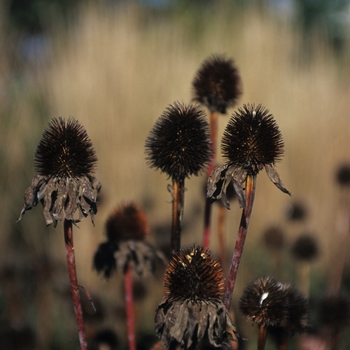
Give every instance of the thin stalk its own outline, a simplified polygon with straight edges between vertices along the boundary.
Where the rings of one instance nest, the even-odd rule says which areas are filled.
[[[266,326],[262,325],[259,325],[258,340],[258,345],[257,349],[260,350],[264,350],[265,348],[267,334],[267,330]]]
[[[64,222],[64,234],[68,272],[70,282],[70,286],[73,302],[74,311],[78,327],[78,331],[81,350],[86,350],[87,348],[86,334],[85,329],[82,310],[81,305],[78,285],[77,280],[75,257],[74,251],[73,238],[72,221],[65,219]]]
[[[184,178],[178,181],[173,178],[173,194],[172,213],[172,217],[171,240],[171,247],[173,253],[179,250],[181,246],[181,234],[183,218],[184,202]]]
[[[249,224],[254,201],[256,184],[256,175],[248,175],[246,181],[245,198],[246,204],[245,209],[243,209],[239,228],[237,236],[236,243],[232,258],[229,274],[225,291],[224,302],[226,309],[228,310],[230,309],[231,301],[236,279],[237,275],[238,269],[242,255]]]
[[[124,274],[125,292],[126,307],[127,323],[127,330],[128,338],[129,350],[136,350],[135,328],[134,315],[133,293],[132,286],[132,266],[130,261]]]
[[[226,258],[225,237],[225,225],[227,209],[222,205],[219,206],[218,219],[218,230],[217,234],[218,236],[218,240],[219,254],[222,268],[225,275],[226,275],[227,269]]]
[[[208,179],[213,170],[216,164],[216,148],[217,140],[218,120],[219,112],[211,112],[210,117],[210,135],[212,146],[212,155],[210,163],[207,172],[207,177]],[[211,214],[211,201],[206,197],[205,206],[204,223],[203,248],[209,248],[210,242],[210,236]]]

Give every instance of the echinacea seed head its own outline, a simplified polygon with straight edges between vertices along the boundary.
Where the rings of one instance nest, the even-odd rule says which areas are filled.
[[[266,108],[261,105],[257,106],[248,104],[240,108],[232,116],[224,132],[222,140],[222,155],[227,158],[231,165],[245,170],[252,175],[256,175],[266,165],[273,165],[282,158],[284,151],[284,144],[281,133],[272,115]]]
[[[315,260],[317,257],[319,253],[319,249],[316,238],[311,234],[306,232],[306,233],[301,234],[295,241],[292,246],[291,251],[294,258],[301,261],[305,261],[309,262]]]
[[[158,169],[166,173],[174,180],[182,180],[193,175],[198,175],[209,162],[212,152],[210,137],[209,125],[202,110],[198,106],[192,105],[187,105],[177,102],[167,107],[161,116],[156,122],[147,139],[145,144],[146,160],[150,167]]]
[[[336,172],[336,181],[339,186],[344,187],[349,187],[350,185],[350,165],[348,164],[344,164],[339,167]]]
[[[194,97],[192,99],[208,107],[211,112],[217,112],[225,114],[228,107],[233,107],[242,93],[242,84],[239,72],[233,60],[225,58],[223,55],[213,55],[205,60],[197,72],[192,84]]]
[[[106,232],[108,240],[117,242],[121,241],[132,240],[144,240],[149,233],[149,226],[147,217],[144,211],[136,204],[131,202],[129,203],[124,203],[116,207],[112,212],[106,222]]]
[[[170,261],[167,269],[165,273],[164,282],[165,294],[168,300],[181,300],[200,301],[221,300],[224,293],[224,275],[219,261],[212,255],[210,251],[199,246],[194,245],[194,247],[182,249],[173,255]]]
[[[97,159],[92,143],[83,127],[77,120],[70,118],[66,121],[61,118],[53,118],[48,127],[44,132],[37,148],[35,156],[35,167],[38,173],[42,176],[47,176],[65,178],[69,177],[71,178],[85,176],[93,172]]]
[[[286,324],[288,315],[285,305],[285,292],[281,283],[277,282],[274,278],[267,277],[265,278],[258,278],[247,285],[239,301],[239,308],[242,313],[247,319],[249,321],[265,326],[278,326]]]

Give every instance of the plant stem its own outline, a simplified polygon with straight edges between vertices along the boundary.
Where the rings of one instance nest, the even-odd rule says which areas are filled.
[[[173,178],[173,194],[172,217],[171,240],[171,248],[173,253],[179,250],[181,246],[181,234],[183,217],[184,203],[184,178],[178,181]]]
[[[260,350],[264,350],[265,348],[266,341],[267,331],[266,327],[263,325],[259,325],[258,340],[258,345],[257,349]]]
[[[226,254],[225,241],[225,222],[227,210],[223,205],[219,205],[218,222],[218,243],[220,258],[222,269],[225,275],[226,275],[227,271]]]
[[[245,197],[246,204],[245,209],[243,209],[239,228],[237,236],[236,243],[232,258],[229,274],[225,291],[224,302],[226,309],[228,310],[230,309],[231,301],[236,279],[237,275],[238,269],[242,255],[249,224],[253,205],[255,195],[256,179],[256,175],[248,175],[246,180]]]
[[[87,348],[86,335],[83,317],[78,286],[77,279],[74,250],[73,239],[72,221],[65,219],[64,222],[64,237],[65,241],[66,253],[68,272],[70,282],[70,286],[73,302],[74,311],[78,327],[78,331],[81,350],[86,350]]]
[[[125,290],[126,310],[127,319],[127,323],[129,350],[136,350],[135,328],[134,315],[133,295],[132,284],[132,266],[130,262],[129,261],[126,271],[124,275]]]
[[[210,135],[212,146],[212,155],[210,163],[207,172],[207,179],[208,179],[214,168],[216,164],[216,150],[217,138],[218,120],[219,112],[211,112],[210,117]],[[210,235],[211,213],[211,203],[210,199],[206,198],[205,204],[204,223],[203,248],[209,248],[210,242]]]

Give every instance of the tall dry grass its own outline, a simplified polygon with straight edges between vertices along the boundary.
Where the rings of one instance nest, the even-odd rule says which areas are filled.
[[[169,181],[166,176],[149,169],[144,161],[144,143],[150,129],[167,105],[177,100],[187,102],[191,101],[191,83],[196,71],[203,60],[213,53],[223,53],[234,58],[241,72],[244,90],[240,103],[262,103],[273,113],[284,137],[286,154],[277,169],[285,185],[293,194],[292,200],[274,187],[263,172],[258,178],[256,200],[243,261],[234,298],[238,299],[242,286],[268,265],[266,252],[261,246],[261,231],[271,223],[285,223],[284,212],[293,199],[303,201],[311,213],[305,228],[316,232],[321,246],[322,257],[315,266],[319,274],[330,265],[337,204],[337,189],[334,180],[334,172],[340,162],[350,161],[349,148],[350,115],[348,111],[349,85],[349,71],[338,64],[321,39],[315,39],[312,60],[303,65],[301,45],[301,32],[287,20],[267,12],[262,15],[255,11],[236,12],[232,9],[221,8],[191,16],[186,11],[166,17],[151,15],[136,7],[104,9],[95,4],[81,8],[75,24],[65,30],[57,23],[52,23],[50,58],[39,66],[28,67],[21,73],[23,81],[11,80],[5,69],[0,69],[4,102],[0,106],[0,113],[4,122],[0,132],[1,156],[3,162],[2,179],[1,239],[3,247],[11,243],[11,248],[2,257],[3,264],[24,259],[9,253],[16,250],[16,236],[35,256],[45,252],[59,261],[65,258],[60,225],[56,230],[45,228],[40,208],[29,211],[14,229],[14,223],[22,205],[22,196],[33,175],[32,159],[42,130],[53,116],[74,116],[84,125],[94,144],[99,160],[96,175],[102,183],[102,202],[93,227],[86,219],[75,232],[78,276],[84,286],[103,299],[111,302],[116,298],[115,281],[111,284],[101,280],[91,269],[92,256],[98,245],[104,238],[104,223],[111,209],[123,200],[134,200],[144,206],[153,228],[163,225],[170,227],[171,197],[166,188]],[[186,181],[184,244],[201,243],[203,202],[202,186],[204,181],[204,176]],[[235,203],[228,214],[226,246],[233,249],[240,212]],[[164,228],[163,235],[149,238],[160,243],[168,243],[168,232]],[[221,134],[228,121],[228,116],[221,116],[219,121]],[[297,232],[295,228],[285,226],[291,242]],[[143,308],[153,317],[154,303],[150,303]],[[153,298],[156,303],[162,293],[161,282]],[[9,63],[0,58],[1,67]],[[151,320],[145,328],[152,331]],[[211,241],[216,251],[215,235]]]

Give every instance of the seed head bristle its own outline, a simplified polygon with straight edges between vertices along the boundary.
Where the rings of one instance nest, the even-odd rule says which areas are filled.
[[[157,120],[146,141],[145,147],[146,153],[146,161],[150,167],[159,169],[163,172],[167,173],[170,177],[176,180],[180,180],[193,175],[198,175],[205,165],[209,163],[212,152],[210,138],[209,125],[202,110],[197,106],[193,105],[186,105],[176,102],[172,105],[168,106],[159,119]]]
[[[53,118],[48,127],[44,132],[37,148],[35,156],[35,167],[38,173],[43,176],[66,178],[82,177],[93,172],[97,159],[92,143],[83,127],[77,120],[70,118],[66,121],[61,118]]]
[[[281,133],[273,117],[266,108],[261,105],[256,106],[248,104],[240,108],[232,116],[224,132],[222,140],[222,153],[230,162],[234,166],[244,169],[255,176],[265,165],[273,165],[282,158],[284,151],[284,145]]]
[[[213,55],[203,62],[196,75],[192,84],[193,86],[194,100],[207,106],[211,112],[217,112],[225,114],[228,107],[233,107],[242,93],[242,85],[239,72],[232,59],[228,59],[221,55]]]
[[[224,275],[219,261],[212,255],[210,251],[199,246],[194,246],[190,248],[183,249],[174,254],[165,273],[164,282],[165,294],[169,301],[189,300],[194,301],[200,301],[221,300],[224,293]]]
[[[116,207],[113,211],[109,217],[106,222],[106,231],[108,240],[116,242],[130,240],[144,240],[149,233],[149,226],[147,217],[144,211],[137,204],[130,202],[132,203],[125,203]]]

